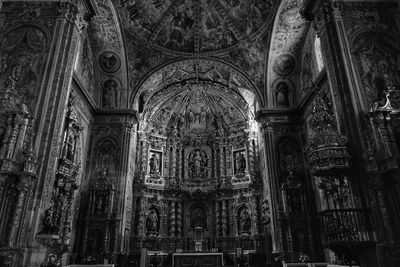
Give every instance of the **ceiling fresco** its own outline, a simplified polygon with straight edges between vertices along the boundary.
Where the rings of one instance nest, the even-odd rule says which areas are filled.
[[[254,118],[253,107],[246,100],[254,100],[249,91],[246,92],[247,98],[245,99],[239,90],[233,89],[221,84],[217,84],[209,81],[190,80],[182,83],[173,84],[153,94],[141,116],[144,123],[141,127],[152,129],[154,133],[163,135],[167,134],[181,137],[191,133],[217,132],[220,136],[227,134],[233,128],[242,127],[247,126],[249,119]]]
[[[250,91],[258,102],[257,106],[275,108],[279,102],[281,108],[291,108],[297,105],[299,67],[302,44],[309,25],[301,16],[299,12],[303,4],[303,0],[255,0],[159,0],[141,1],[137,0],[115,1],[115,10],[108,5],[112,0],[96,0],[99,13],[92,21],[91,34],[100,40],[105,39],[109,41],[94,50],[97,65],[101,64],[100,69],[101,76],[111,75],[122,81],[120,86],[129,91],[127,95],[118,92],[123,99],[114,107],[125,106],[137,109],[140,96],[146,104],[153,95],[171,85],[191,80],[210,81],[239,91],[244,90]],[[121,68],[115,72],[109,65],[115,61]],[[100,24],[102,20],[113,21],[105,24],[105,28]],[[124,39],[123,50],[117,42]],[[113,54],[117,60],[113,61],[113,57],[100,56]],[[115,28],[120,21],[122,27],[117,30]],[[279,84],[281,89],[273,87]],[[127,77],[126,82],[121,76]],[[117,14],[118,19],[112,19]],[[125,70],[127,75],[122,75]]]
[[[191,53],[219,51],[236,47],[242,42],[251,39],[261,33],[272,20],[277,1],[267,0],[179,0],[175,1],[167,0],[155,0],[151,1],[126,1],[121,12],[122,23],[129,32],[143,42],[152,44],[170,51]]]

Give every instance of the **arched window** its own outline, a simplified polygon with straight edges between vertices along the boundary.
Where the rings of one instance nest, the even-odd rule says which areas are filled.
[[[315,59],[316,61],[318,73],[322,70],[325,65],[322,54],[320,38],[317,35],[314,42],[314,45]]]

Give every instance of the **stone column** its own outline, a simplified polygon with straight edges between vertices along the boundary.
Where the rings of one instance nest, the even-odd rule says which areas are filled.
[[[227,174],[228,176],[232,176],[234,171],[233,171],[232,154],[232,146],[230,145],[226,147],[226,151],[225,155],[226,159],[226,168]]]
[[[263,175],[265,178],[264,183],[266,183],[264,193],[270,204],[271,216],[271,229],[272,245],[273,253],[283,253],[282,240],[282,235],[281,228],[279,222],[279,197],[280,189],[279,191],[278,170],[278,165],[276,153],[275,139],[274,134],[273,126],[271,123],[264,121],[268,119],[264,117],[265,118],[260,119],[265,122],[262,125],[262,131],[264,142],[264,147],[261,149],[264,149],[265,153],[264,163],[265,167],[265,172]],[[263,116],[260,111],[259,117]]]
[[[224,150],[224,146],[220,144],[219,147],[219,157],[220,167],[219,165],[220,169],[220,176],[221,178],[225,176],[225,167]]]
[[[5,194],[6,188],[7,183],[8,175],[1,173],[0,176],[0,216],[3,216],[3,206],[5,205],[4,194]],[[1,221],[0,225],[0,227],[2,223]],[[0,229],[2,229],[1,226]]]
[[[6,124],[7,128],[5,134],[3,138],[3,144],[0,150],[0,158],[5,158],[8,149],[8,145],[7,145],[10,139],[11,132],[13,127],[12,128],[13,122],[13,114],[8,114],[6,120]]]
[[[217,165],[218,155],[217,151],[218,147],[216,146],[214,146],[212,152],[213,150],[213,162],[212,160],[213,168],[213,172],[214,170],[213,175],[215,180],[217,181],[218,175],[218,163]]]
[[[247,142],[248,160],[247,165],[247,169],[249,173],[254,173],[255,171],[255,148],[253,142],[254,140],[252,139]]]
[[[7,242],[10,247],[17,245],[18,240],[19,232],[22,225],[23,217],[25,216],[26,200],[30,198],[32,191],[33,185],[33,181],[30,176],[25,176],[21,176],[17,187],[18,193],[17,198],[14,209],[13,208],[12,215],[11,228],[8,237],[8,242]]]
[[[182,206],[181,202],[178,201],[176,205],[176,235],[177,237],[181,237],[182,233]]]
[[[110,213],[114,213],[114,210],[120,212],[121,219],[118,223],[119,225],[116,230],[116,242],[117,244],[114,248],[114,253],[125,253],[127,248],[124,247],[126,229],[130,230],[132,214],[132,207],[133,189],[132,189],[135,165],[134,150],[136,147],[136,134],[134,129],[137,122],[136,112],[128,112],[123,118],[124,122],[121,126],[121,139],[122,141],[120,155],[121,163],[118,176],[119,184],[116,185],[117,193],[120,192],[120,195],[115,198],[113,194],[110,201],[111,207]],[[119,200],[114,202],[114,198]]]
[[[215,203],[215,237],[219,236],[221,235],[220,214],[219,201],[216,200]]]
[[[364,126],[362,125],[363,115],[370,107],[363,107],[362,101],[363,97],[363,92],[358,82],[357,76],[353,62],[351,51],[341,13],[339,3],[330,3],[326,2],[321,9],[314,21],[319,36],[321,40],[321,48],[325,60],[328,79],[331,91],[334,98],[335,111],[338,115],[337,117],[339,128],[339,133],[343,134],[352,140],[353,149],[359,152],[353,154],[352,164],[356,164],[355,169],[363,170],[362,162],[363,160],[360,152],[365,150],[363,146],[364,138]]]
[[[227,202],[226,200],[222,200],[221,202],[222,208],[221,221],[222,219],[222,236],[226,237],[228,232],[228,221],[227,206]]]
[[[7,152],[5,156],[8,159],[14,159],[15,155],[14,154],[17,144],[17,142],[21,128],[23,125],[23,119],[19,116],[21,115],[16,115],[13,120],[13,125],[8,142],[8,147]]]
[[[175,206],[175,202],[174,200],[170,202],[170,212],[169,229],[169,236],[171,237],[175,237],[176,225],[176,219]]]
[[[138,236],[143,236],[144,234],[144,229],[145,211],[145,197],[142,197],[140,200],[139,208],[138,219],[137,228],[137,232]]]
[[[176,182],[179,183],[181,182],[181,166],[182,162],[181,157],[181,149],[178,145],[178,148],[176,150]]]
[[[254,197],[253,195],[252,200],[252,216],[251,216],[253,227],[254,232],[253,233],[254,235],[258,235],[259,231],[258,224],[259,220],[258,219],[258,206],[255,195]]]
[[[172,145],[172,152],[171,167],[170,165],[171,171],[171,177],[175,179],[176,177],[176,170],[177,154],[176,145],[174,142]]]

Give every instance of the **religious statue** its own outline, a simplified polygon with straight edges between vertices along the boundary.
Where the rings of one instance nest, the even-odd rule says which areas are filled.
[[[150,167],[150,174],[158,174],[159,172],[159,162],[157,157],[155,153],[153,153],[150,159],[149,165]]]
[[[198,150],[197,150],[192,158],[190,163],[191,167],[192,177],[197,177],[195,178],[201,177],[203,176],[205,167],[205,161],[201,154],[202,153]]]
[[[53,222],[53,209],[51,205],[45,212],[44,216],[42,219],[42,229],[40,232],[40,234],[51,234],[56,232],[57,230],[57,229]]]
[[[109,79],[105,81],[103,85],[103,108],[111,108],[115,107],[116,102],[115,97],[117,91],[118,83],[113,79]]]
[[[0,126],[0,150],[5,142],[6,128],[2,126]]]
[[[29,86],[33,85],[36,81],[36,76],[32,69],[35,61],[38,55],[31,52],[31,50],[26,48],[26,50],[18,55],[15,60],[15,64],[13,66],[9,77],[8,84],[11,88],[15,88],[15,86]]]
[[[279,82],[276,88],[276,98],[277,106],[282,107],[288,107],[290,106],[289,99],[288,94],[289,96],[289,87],[287,83],[285,82]]]
[[[206,228],[207,226],[206,217],[206,213],[203,208],[199,207],[197,207],[191,211],[191,227],[201,227]]]
[[[250,215],[247,209],[245,208],[244,208],[240,211],[239,216],[239,233],[249,232],[250,230],[251,224],[251,220]]]
[[[236,161],[236,173],[244,173],[246,169],[246,160],[243,153],[241,153],[237,156]]]
[[[74,147],[74,141],[72,136],[69,136],[67,140],[66,149],[67,149],[66,158],[69,160],[73,161],[74,157],[74,150],[73,145]]]
[[[60,260],[57,255],[53,254],[49,254],[47,258],[47,262],[46,266],[49,267],[56,267],[61,266],[61,264]]]
[[[156,211],[153,209],[152,209],[149,214],[146,221],[146,228],[148,233],[158,233],[158,217]]]

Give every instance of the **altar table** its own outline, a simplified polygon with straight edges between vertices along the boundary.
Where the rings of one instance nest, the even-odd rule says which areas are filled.
[[[221,253],[173,253],[172,256],[172,266],[175,267],[219,267],[224,266],[223,258],[223,254]]]

